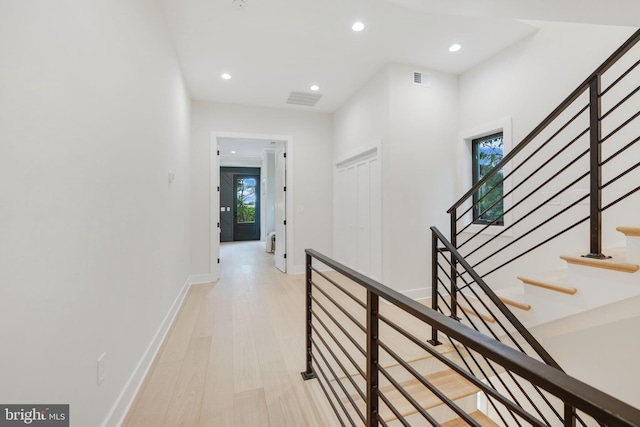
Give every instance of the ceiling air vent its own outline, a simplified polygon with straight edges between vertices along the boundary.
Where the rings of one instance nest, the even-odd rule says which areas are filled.
[[[305,106],[315,106],[316,104],[322,96],[321,94],[309,93],[292,91],[287,99],[287,103],[289,104]]]
[[[414,71],[413,74],[413,84],[425,87],[430,87],[430,75],[427,73],[420,72]]]

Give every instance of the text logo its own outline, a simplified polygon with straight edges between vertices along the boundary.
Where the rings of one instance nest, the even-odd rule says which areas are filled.
[[[14,404],[10,405],[0,405],[0,427],[34,426],[37,427],[69,427],[69,404],[36,405],[32,404],[18,405]]]

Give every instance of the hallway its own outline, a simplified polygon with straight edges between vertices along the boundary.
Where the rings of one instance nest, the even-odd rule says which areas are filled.
[[[326,418],[332,414],[316,381],[304,382],[299,374],[304,368],[304,275],[284,275],[274,267],[272,254],[265,253],[265,242],[235,242],[221,244],[221,279],[216,283],[192,286],[174,323],[127,416],[123,426],[315,426],[322,427],[334,425],[335,421]]]

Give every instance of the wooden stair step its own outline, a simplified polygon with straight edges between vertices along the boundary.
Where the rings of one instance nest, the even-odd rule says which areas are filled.
[[[509,288],[504,288],[495,290],[495,292],[498,297],[504,304],[512,306],[524,311],[528,311],[531,309],[531,305],[524,302],[524,289],[521,287],[513,287]]]
[[[474,395],[480,390],[471,383],[452,370],[449,369],[427,375],[424,378],[435,387],[453,401]],[[428,410],[444,404],[437,396],[430,391],[417,379],[413,379],[400,384],[408,394],[414,399],[421,404],[424,409]],[[404,417],[417,413],[417,409],[408,401],[404,397],[393,385],[380,387],[380,392],[386,397],[400,414]],[[380,400],[380,416],[386,423],[397,418],[393,412]],[[365,403],[358,394],[351,397],[359,407],[361,411],[365,411]],[[348,399],[343,397],[343,403],[350,409],[349,412],[354,420],[358,418]]]
[[[578,292],[576,288],[568,286],[568,270],[563,270],[553,271],[541,274],[522,276],[518,276],[516,277],[525,284],[539,287],[566,294],[572,295]]]
[[[605,255],[612,256],[608,259],[597,259],[585,257],[579,254],[577,255],[564,255],[560,257],[568,263],[605,269],[629,273],[633,273],[639,270],[640,268],[639,264],[629,263],[626,260],[626,252],[625,248],[617,248],[613,249],[605,250]]]
[[[484,427],[499,427],[499,425],[492,420],[486,415],[480,411],[475,411],[469,414],[471,418],[478,422],[478,423]],[[465,427],[469,425],[461,418],[451,420],[441,424],[441,427]]]
[[[452,370],[446,370],[424,376],[433,385],[450,399],[454,401],[477,393],[479,389]],[[423,384],[415,378],[402,384],[403,388],[418,402],[427,410],[443,404],[440,399],[422,385]],[[387,386],[379,389],[404,417],[418,412],[402,395],[394,386]],[[387,422],[396,418],[392,411],[381,404],[380,416]]]
[[[616,228],[616,230],[628,236],[636,237],[640,237],[640,226],[621,226]]]
[[[459,308],[461,309],[468,314],[481,318],[487,322],[491,323],[495,323],[497,321],[490,314],[486,313],[483,311],[477,309],[477,312],[471,308],[465,305],[461,304],[459,304]]]

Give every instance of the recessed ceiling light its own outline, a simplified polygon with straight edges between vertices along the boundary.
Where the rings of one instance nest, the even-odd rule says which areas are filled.
[[[456,43],[457,44],[454,44],[449,47],[449,51],[452,52],[456,52],[460,50],[462,46],[461,45]]]
[[[313,91],[318,91],[320,89],[318,85],[313,85],[309,88]]]
[[[355,22],[352,26],[352,30],[356,32],[358,32],[362,31],[365,27],[365,26],[362,22],[358,21],[359,22]]]
[[[231,154],[236,154],[236,152],[237,151],[233,150],[232,149]]]
[[[221,78],[227,80],[231,79],[231,75],[227,73],[223,73],[221,76]]]

